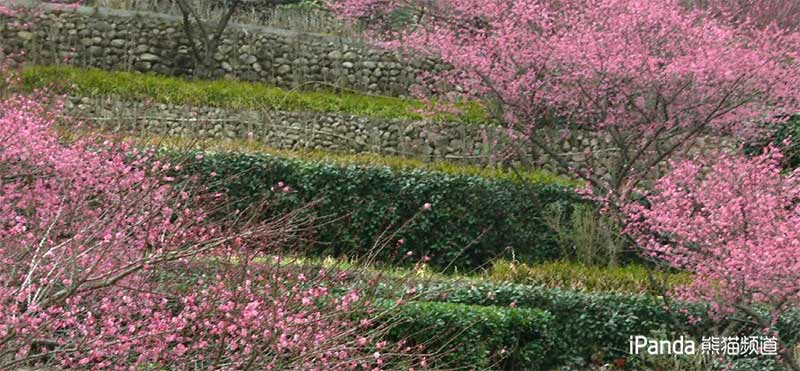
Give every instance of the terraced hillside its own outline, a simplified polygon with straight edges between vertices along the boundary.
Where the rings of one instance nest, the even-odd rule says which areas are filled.
[[[484,43],[543,38],[519,35],[522,18],[544,27],[556,10],[574,15],[573,23],[547,30],[557,35],[581,28],[588,36],[614,34],[631,24],[654,29],[675,23],[683,39],[708,47],[729,28],[739,39],[761,34],[736,23],[710,24],[720,12],[693,19],[682,5],[647,0],[648,8],[621,0],[602,2],[608,14],[555,4],[530,13],[538,2],[518,0],[507,11],[520,16],[494,19],[504,8],[499,0],[449,13],[464,44],[435,56],[368,47],[349,38],[382,21],[387,28],[406,26],[415,8],[351,8],[367,0],[343,1],[338,16],[319,2],[294,5],[265,14],[249,1],[233,18],[238,22],[223,31],[211,76],[198,77],[185,27],[195,25],[176,2],[97,0],[85,7],[0,5],[0,261],[0,369],[276,370],[793,370],[792,358],[800,358],[800,308],[797,304],[795,261],[798,186],[790,137],[797,118],[769,121],[758,130],[709,122],[687,125],[715,91],[698,80],[669,79],[684,70],[661,71],[658,62],[648,66],[652,79],[625,74],[640,67],[618,63],[616,83],[633,93],[621,103],[609,82],[600,98],[589,102],[579,97],[526,101],[528,84],[574,93],[613,74],[595,59],[559,56],[557,69],[538,81],[522,72],[507,74],[507,56],[526,57],[515,49],[485,59]],[[643,337],[670,345],[689,341],[703,351],[656,354],[636,348]],[[663,63],[688,63],[717,87],[717,71],[672,55],[696,55],[678,47],[657,54]],[[795,91],[775,89],[736,91],[766,107]],[[442,28],[412,29],[403,37],[431,36],[431,47],[451,38]],[[741,64],[778,50],[742,43]],[[231,3],[193,4],[210,20]],[[677,87],[672,98],[650,92],[652,87]],[[619,20],[624,27],[594,29],[605,18]],[[691,104],[680,94],[705,87]],[[616,122],[641,113],[652,108],[624,128]],[[430,95],[412,98],[408,91],[424,87]],[[426,86],[425,73],[444,79]],[[431,13],[445,10],[411,1]],[[357,14],[358,27],[341,19]],[[479,80],[466,67],[484,69]],[[755,271],[769,265],[782,273]],[[495,91],[480,85],[493,78]],[[793,61],[781,59],[787,74]],[[295,24],[296,30],[270,28]]]

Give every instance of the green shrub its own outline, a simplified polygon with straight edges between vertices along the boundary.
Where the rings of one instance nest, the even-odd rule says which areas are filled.
[[[645,293],[651,290],[651,286],[646,268],[640,265],[629,265],[622,267],[607,268],[563,261],[548,262],[532,265],[501,260],[493,263],[488,273],[489,278],[498,281],[505,281],[530,285],[581,291],[610,291],[628,293]],[[691,275],[687,273],[666,273],[667,285],[670,287],[691,282]],[[656,279],[661,279],[660,275],[655,275]]]
[[[646,295],[629,295],[610,293],[586,293],[513,284],[476,284],[440,283],[432,285],[418,287],[421,299],[474,305],[505,306],[513,305],[524,308],[534,308],[546,311],[552,314],[550,329],[558,341],[558,353],[562,358],[561,362],[568,362],[576,357],[583,358],[599,355],[607,359],[627,356],[629,336],[655,333],[672,334],[685,334],[696,338],[721,334],[723,329],[732,324],[731,322],[714,322],[707,316],[707,308],[701,305],[674,302],[668,311],[661,299]],[[797,343],[800,339],[800,309],[781,318],[777,328],[790,339],[789,343]],[[758,330],[736,321],[734,328],[741,334],[757,334]],[[695,320],[689,325],[690,316]]]
[[[617,222],[606,215],[601,214],[597,208],[590,205],[577,205],[571,208],[561,204],[549,205],[544,215],[546,223],[557,233],[563,256],[573,257],[575,260],[588,265],[604,265],[613,267],[619,264],[626,246],[627,242]]]
[[[794,115],[784,122],[776,124],[766,125],[768,135],[758,138],[744,146],[744,152],[749,155],[756,155],[760,154],[765,146],[772,144],[780,147],[784,156],[783,161],[784,168],[791,170],[800,167],[800,115]],[[783,144],[788,140],[788,145]]]
[[[294,150],[276,149],[258,141],[241,139],[198,139],[174,136],[158,136],[136,135],[126,138],[144,146],[153,146],[180,151],[234,152],[267,155],[304,161],[329,162],[344,165],[356,165],[385,166],[397,171],[412,170],[421,170],[446,173],[456,175],[465,175],[478,176],[487,178],[529,182],[535,184],[553,184],[567,187],[580,186],[581,182],[577,180],[560,176],[545,170],[525,170],[513,171],[509,169],[494,167],[485,167],[455,163],[446,161],[426,161],[397,156],[373,154],[369,153],[349,154],[317,150]],[[68,128],[61,137],[75,135]]]
[[[262,84],[229,80],[191,81],[174,77],[126,72],[112,72],[95,69],[85,69],[63,66],[38,66],[25,69],[23,73],[24,84],[28,88],[52,87],[57,92],[93,97],[117,96],[123,99],[138,100],[149,100],[160,103],[208,106],[235,109],[331,112],[375,117],[419,120],[424,117],[418,111],[426,107],[422,102],[397,98],[338,92],[306,91],[290,91]],[[488,123],[487,114],[478,104],[468,104],[461,107],[463,112],[457,117],[450,115],[434,116],[438,120],[455,120],[467,123]]]
[[[581,293],[569,291],[508,284],[494,285],[485,284],[459,288],[452,285],[445,285],[426,292],[444,301],[469,304],[506,306],[512,303],[520,307],[536,308],[550,312],[553,316],[551,328],[555,336],[563,341],[560,351],[565,361],[575,357],[588,357],[599,353],[605,356],[623,356],[628,348],[628,337],[632,335],[648,334],[654,331],[668,331],[673,329],[669,315],[655,298],[644,296],[632,296],[604,293]],[[446,296],[437,296],[437,291]]]
[[[552,351],[552,335],[549,331],[550,315],[540,310],[520,308],[510,308],[430,302],[410,302],[396,308],[396,312],[391,319],[392,325],[388,335],[391,340],[406,340],[411,345],[424,345],[426,353],[433,353],[430,362],[431,369],[456,369],[541,370],[556,363]]]
[[[800,167],[800,116],[795,116],[786,122],[780,125],[774,133],[772,140],[772,142],[782,147],[783,151],[785,164],[788,169],[795,169]],[[783,146],[784,140],[789,140],[789,146]]]
[[[372,253],[377,262],[401,264],[412,260],[404,257],[407,251],[413,252],[413,261],[426,255],[431,258],[430,264],[436,268],[471,269],[482,266],[497,258],[515,258],[521,261],[532,262],[558,258],[558,249],[551,230],[541,221],[540,212],[545,204],[577,202],[578,198],[570,189],[559,184],[530,182],[410,169],[397,170],[381,166],[344,165],[328,162],[303,161],[266,155],[226,153],[209,153],[199,162],[190,153],[184,171],[201,177],[213,191],[223,191],[236,201],[229,204],[230,212],[273,197],[281,197],[285,208],[293,208],[317,199],[315,211],[325,222],[320,222],[310,251],[319,255],[348,256],[366,256]],[[290,196],[269,190],[280,180],[294,189]],[[423,210],[424,203],[432,203],[431,210]],[[397,246],[397,239],[404,239],[403,246]],[[412,222],[400,228],[404,223],[413,218]]]

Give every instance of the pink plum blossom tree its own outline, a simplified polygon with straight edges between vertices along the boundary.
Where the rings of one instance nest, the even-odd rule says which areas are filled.
[[[201,185],[171,175],[180,164],[165,163],[149,151],[91,137],[63,144],[53,129],[59,107],[46,97],[35,95],[9,97],[0,102],[0,369],[34,366],[89,369],[132,369],[167,366],[171,369],[382,369],[390,359],[373,351],[381,330],[369,327],[371,311],[363,294],[347,285],[333,272],[300,273],[284,267],[274,254],[303,227],[299,211],[262,222],[216,221],[208,217],[224,199],[205,194]],[[333,292],[334,284],[346,292]],[[389,353],[400,353],[387,345]]]
[[[782,174],[780,150],[769,146],[763,154],[752,158],[736,155],[722,155],[717,158],[677,163],[670,174],[658,180],[647,196],[648,208],[636,202],[625,207],[630,220],[628,230],[649,255],[674,267],[692,272],[696,277],[690,286],[679,288],[676,295],[689,300],[711,303],[713,312],[719,315],[748,318],[768,335],[788,338],[791,334],[780,334],[775,327],[781,316],[800,304],[800,197],[800,169],[788,174]],[[789,344],[782,342],[782,355],[787,364],[795,370],[800,369]]]
[[[759,28],[752,24],[728,22],[707,7],[687,7],[678,0],[581,0],[556,1],[538,0],[339,0],[330,3],[344,18],[368,20],[381,24],[368,36],[388,47],[436,56],[453,67],[449,72],[424,77],[435,93],[456,90],[461,98],[479,101],[517,136],[521,146],[529,146],[546,155],[563,172],[573,173],[586,180],[598,194],[621,200],[642,181],[657,177],[668,159],[684,153],[701,137],[732,133],[738,137],[758,134],[758,122],[780,121],[797,111],[800,94],[799,34],[775,27]],[[609,144],[602,152],[563,153],[559,140],[576,131],[586,131]]]
[[[701,8],[710,10],[714,16],[733,22],[734,24],[749,23],[754,26],[761,27],[775,26],[788,30],[797,30],[800,25],[800,2],[789,0],[692,0],[688,5],[696,6]]]

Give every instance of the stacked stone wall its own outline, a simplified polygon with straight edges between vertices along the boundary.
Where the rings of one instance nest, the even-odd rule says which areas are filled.
[[[181,20],[165,14],[83,7],[68,8],[51,5],[37,8],[26,8],[12,15],[0,15],[0,54],[17,57],[27,62],[43,64],[67,64],[113,70],[148,72],[177,76],[192,76],[195,64],[188,39],[184,33]],[[318,85],[392,96],[407,96],[422,71],[434,73],[447,69],[446,65],[431,58],[405,58],[398,52],[369,47],[357,40],[335,36],[305,33],[249,25],[233,24],[228,28],[214,57],[216,65],[215,77],[258,82],[286,88],[307,88]]]

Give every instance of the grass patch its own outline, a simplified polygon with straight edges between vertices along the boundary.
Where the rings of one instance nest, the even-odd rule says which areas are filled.
[[[232,109],[328,112],[393,119],[419,120],[426,117],[418,111],[426,109],[427,105],[419,101],[388,97],[342,92],[307,91],[289,90],[268,86],[264,84],[229,80],[195,81],[153,74],[146,74],[60,66],[33,66],[23,70],[23,78],[26,89],[54,87],[57,92],[92,97],[114,96],[128,100],[149,100],[159,103],[215,107]],[[462,113],[456,116],[451,114],[439,114],[433,117],[434,120],[456,121],[470,124],[489,123],[485,110],[475,102],[460,106]]]
[[[313,267],[336,271],[358,271],[373,277],[380,277],[388,279],[382,281],[388,284],[393,281],[407,283],[447,283],[498,284],[511,283],[553,289],[567,290],[573,292],[585,292],[631,294],[656,294],[649,289],[646,267],[632,264],[624,267],[611,268],[585,265],[578,263],[558,261],[529,265],[500,260],[496,261],[489,270],[445,274],[432,269],[427,264],[417,264],[413,268],[393,266],[377,266],[346,258],[320,257],[294,257],[286,261],[287,265],[302,267]],[[687,272],[671,272],[664,274],[670,287],[691,283],[692,275]],[[657,279],[664,275],[656,275]]]
[[[652,290],[647,270],[643,265],[629,265],[621,267],[608,268],[564,261],[549,262],[531,265],[500,260],[494,263],[487,274],[494,281],[504,281],[529,285],[572,290],[577,291],[608,291],[626,293],[646,293]],[[662,275],[655,274],[656,280],[664,279],[669,287],[692,283],[692,274],[683,273],[666,273]]]

